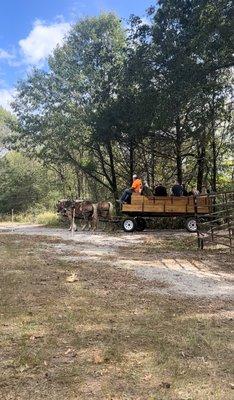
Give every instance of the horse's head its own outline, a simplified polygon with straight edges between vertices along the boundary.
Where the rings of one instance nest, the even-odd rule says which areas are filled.
[[[65,199],[61,199],[63,200],[59,200],[57,204],[57,212],[63,214],[61,215],[66,216],[67,211],[73,207],[74,202],[71,200]]]

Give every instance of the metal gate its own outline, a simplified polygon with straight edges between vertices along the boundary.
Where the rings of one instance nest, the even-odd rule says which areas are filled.
[[[206,243],[211,242],[215,244],[220,244],[227,247],[232,251],[233,247],[233,232],[234,224],[233,220],[234,212],[234,191],[230,192],[218,193],[217,194],[209,196],[211,205],[209,213],[201,216],[196,212],[197,226],[198,248],[203,249]]]

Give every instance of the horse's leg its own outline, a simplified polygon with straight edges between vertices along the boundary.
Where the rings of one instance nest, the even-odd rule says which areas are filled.
[[[98,219],[95,215],[92,220],[92,230],[95,231],[96,231],[96,230],[98,227]]]
[[[88,216],[87,217],[87,229],[90,231],[92,228],[92,217]]]
[[[82,227],[82,231],[84,231],[86,229],[87,225],[87,218],[84,212],[83,217],[83,219],[84,223]]]
[[[71,212],[71,229],[70,229],[72,232],[77,231],[77,226],[75,222],[75,210],[74,208]]]
[[[109,203],[108,218],[110,222],[113,218],[113,216],[114,210],[113,205],[110,201]]]
[[[69,231],[73,230],[72,229],[72,213],[69,211],[67,211],[67,215],[69,222],[70,226],[69,224]]]
[[[95,231],[97,229],[98,225],[98,204],[93,204],[93,210],[92,219],[93,231]]]

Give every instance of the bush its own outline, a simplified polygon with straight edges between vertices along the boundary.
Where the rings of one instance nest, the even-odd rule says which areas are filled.
[[[36,217],[36,223],[45,225],[50,226],[59,226],[60,224],[60,220],[58,214],[53,212],[48,211],[40,213]]]

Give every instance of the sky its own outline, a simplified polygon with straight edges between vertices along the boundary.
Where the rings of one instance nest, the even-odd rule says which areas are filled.
[[[11,111],[10,104],[15,90],[15,86],[18,80],[25,78],[32,67],[35,66],[42,68],[46,66],[46,59],[58,43],[61,44],[64,36],[69,30],[71,25],[78,20],[87,16],[95,16],[103,12],[114,12],[122,18],[127,19],[131,13],[144,18],[146,9],[155,4],[155,0],[5,0],[1,2],[0,25],[0,105],[6,109]]]

